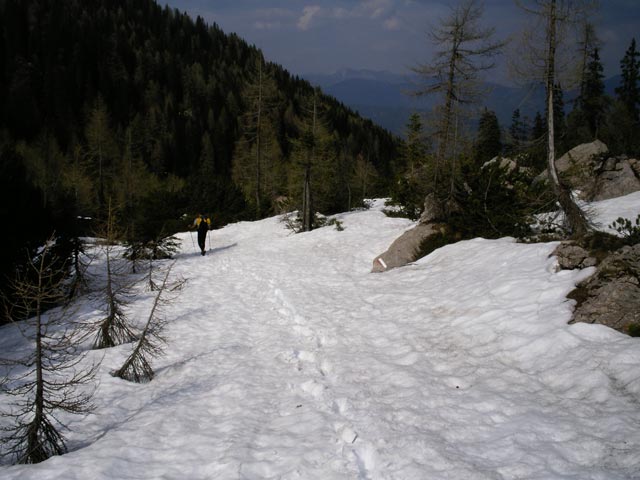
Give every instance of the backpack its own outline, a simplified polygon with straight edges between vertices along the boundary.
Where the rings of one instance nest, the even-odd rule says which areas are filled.
[[[198,225],[198,231],[201,232],[208,231],[209,227],[207,220],[205,217],[201,217],[201,220],[199,224]]]

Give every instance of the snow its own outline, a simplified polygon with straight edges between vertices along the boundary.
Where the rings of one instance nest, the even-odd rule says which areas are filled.
[[[372,479],[640,479],[640,342],[610,329],[594,325],[568,325],[573,305],[565,296],[594,270],[559,271],[552,253],[557,243],[519,244],[512,239],[463,241],[440,249],[410,266],[380,274],[370,274],[371,260],[413,223],[405,219],[385,217],[380,200],[371,209],[337,215],[346,230],[329,227],[293,236],[278,218],[233,224],[210,234],[210,249],[204,258],[195,250],[190,232],[179,234],[183,245],[173,272],[189,280],[183,293],[166,311],[166,355],[154,361],[157,377],[148,384],[137,385],[109,376],[128,354],[127,345],[89,354],[87,361],[102,359],[93,413],[85,417],[64,417],[70,428],[66,436],[71,452],[36,465],[0,467],[0,479]],[[593,205],[604,227],[621,215],[633,219],[640,211],[640,193]],[[14,325],[0,329],[0,350],[25,348]],[[149,295],[141,293],[129,313],[141,322],[148,315]],[[87,321],[100,315],[88,298],[79,315]]]

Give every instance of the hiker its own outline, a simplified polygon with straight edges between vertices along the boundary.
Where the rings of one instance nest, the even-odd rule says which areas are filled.
[[[201,254],[204,256],[206,252],[205,250],[206,240],[207,233],[211,225],[211,221],[209,217],[198,214],[193,224],[197,230],[198,238],[198,244],[201,250]]]

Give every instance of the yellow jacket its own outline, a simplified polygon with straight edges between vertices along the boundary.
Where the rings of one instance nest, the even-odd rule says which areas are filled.
[[[206,221],[208,225],[209,229],[211,225],[211,221],[209,217],[205,217],[199,216],[194,220],[193,226],[197,229],[202,221]]]

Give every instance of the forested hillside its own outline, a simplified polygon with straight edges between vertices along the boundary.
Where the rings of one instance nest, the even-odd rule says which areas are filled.
[[[79,231],[78,218],[103,218],[110,205],[128,236],[157,235],[160,230],[178,229],[180,215],[200,210],[213,215],[216,226],[231,220],[264,216],[273,211],[274,199],[297,208],[301,200],[305,173],[309,170],[316,209],[329,213],[350,208],[367,195],[386,192],[397,144],[394,137],[275,64],[265,61],[260,50],[233,34],[227,35],[216,26],[148,0],[1,0],[0,5],[0,128],[2,224],[16,227],[12,245],[3,251],[2,270],[6,272],[23,246],[32,240],[35,245],[54,230],[71,237]]]

